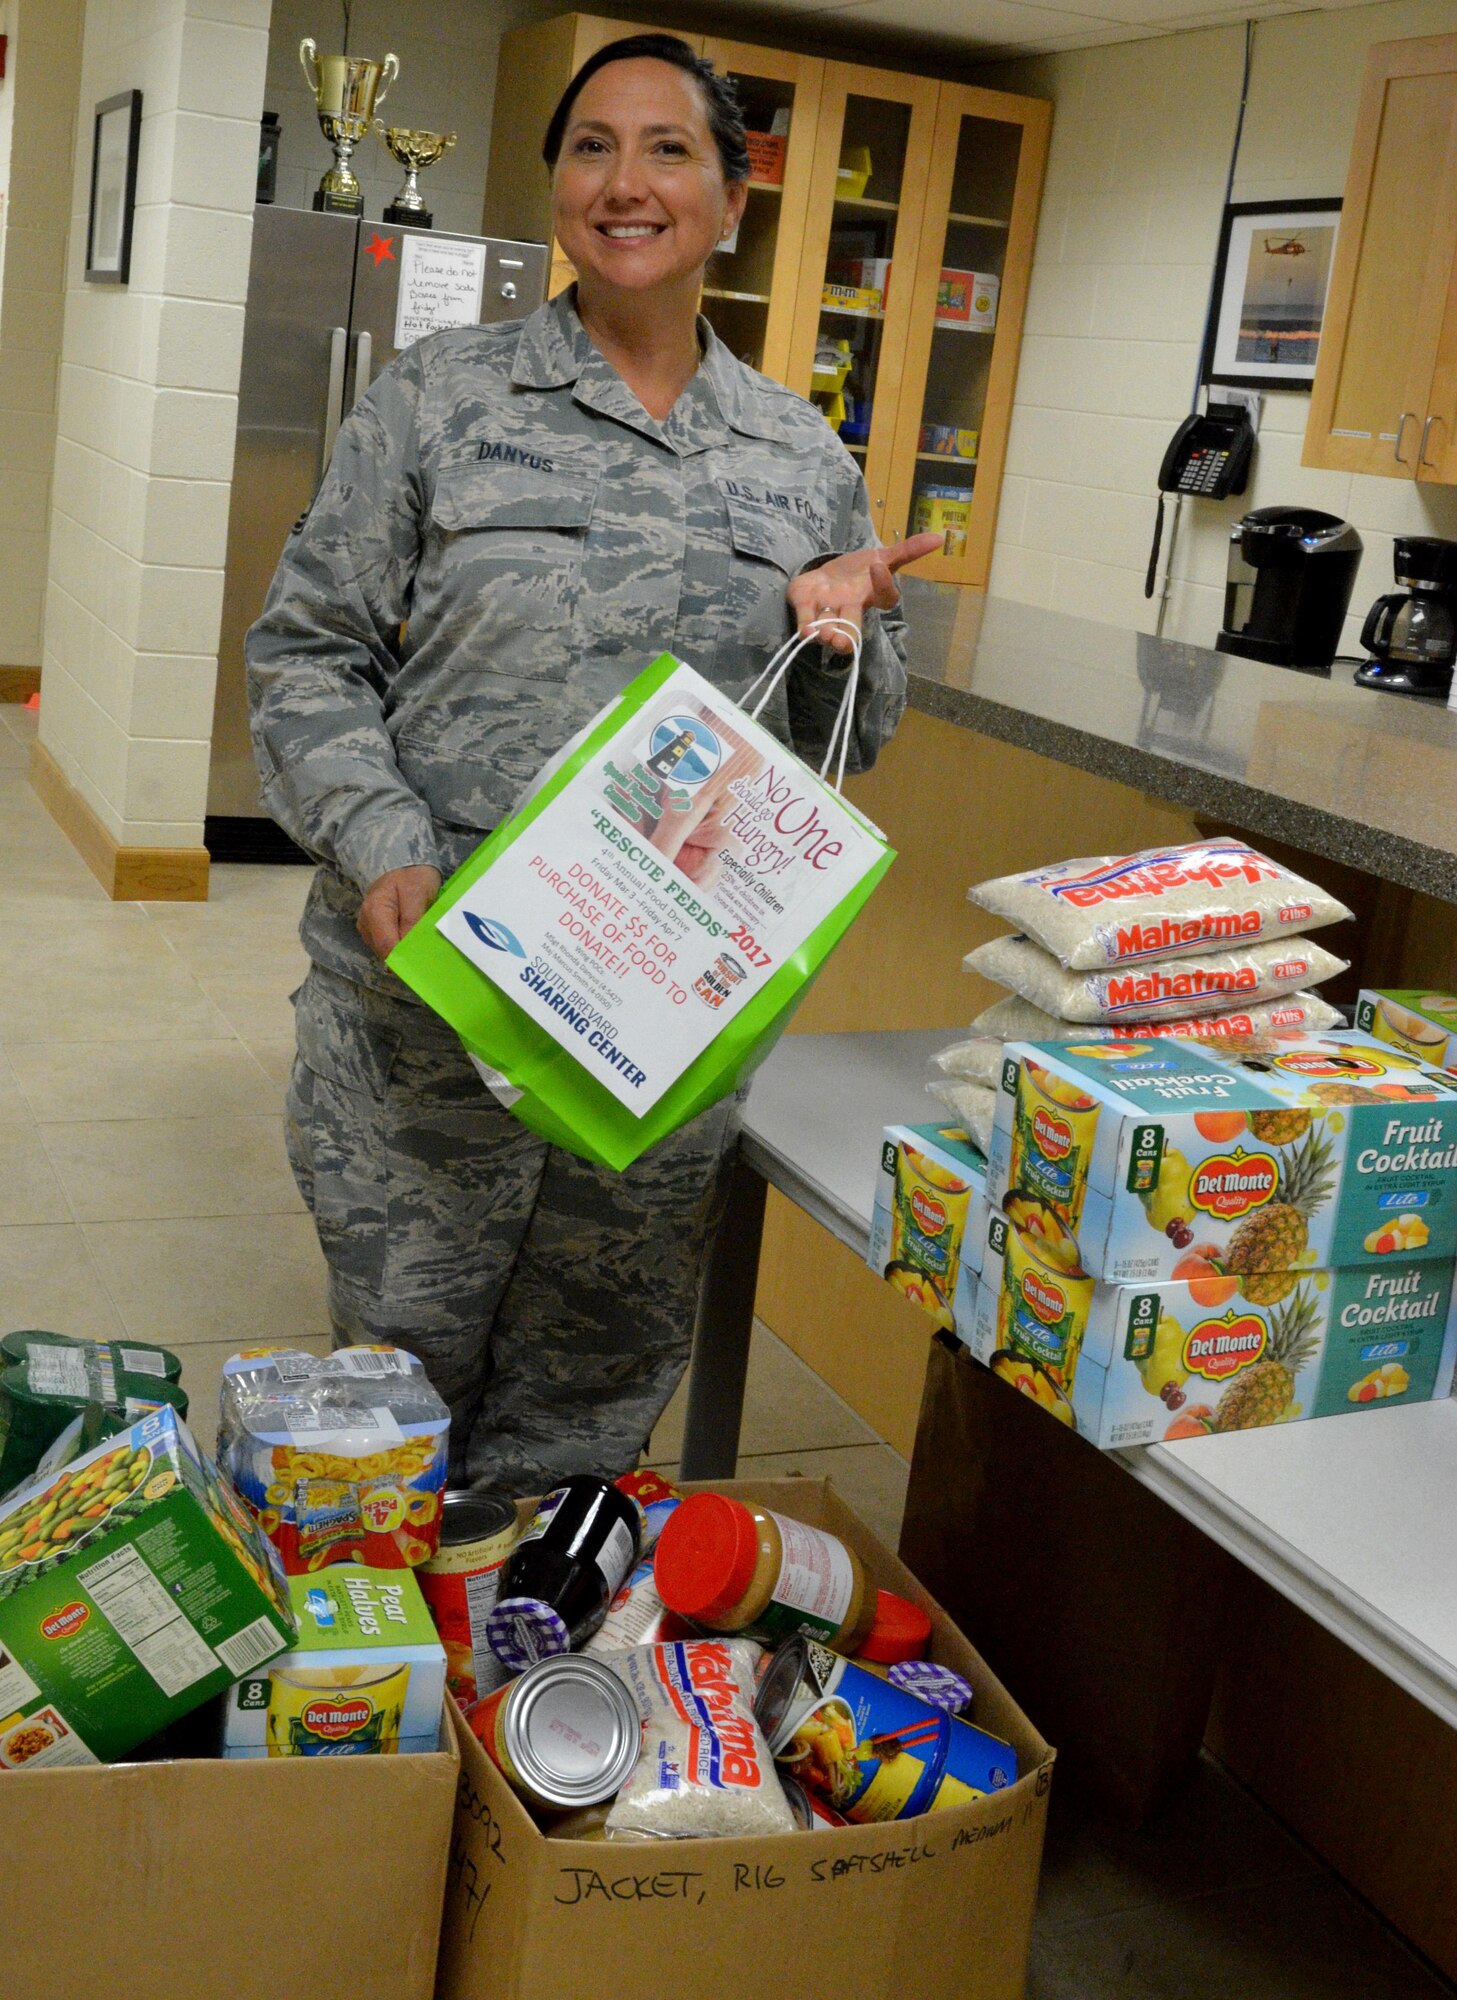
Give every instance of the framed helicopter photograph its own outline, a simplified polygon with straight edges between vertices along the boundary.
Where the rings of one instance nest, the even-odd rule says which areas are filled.
[[[1205,383],[1264,389],[1310,389],[1325,311],[1341,205],[1339,197],[1301,201],[1235,203],[1225,207],[1202,368]]]

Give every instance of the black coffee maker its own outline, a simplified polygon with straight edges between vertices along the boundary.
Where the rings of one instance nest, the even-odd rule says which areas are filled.
[[[1314,509],[1278,506],[1252,510],[1231,530],[1223,625],[1216,639],[1217,650],[1305,671],[1327,673],[1336,654],[1363,547],[1356,529],[1337,517]]]
[[[1373,656],[1355,674],[1357,684],[1392,692],[1446,701],[1450,693],[1457,654],[1457,542],[1430,537],[1400,537],[1394,544],[1394,570],[1400,591],[1379,597],[1369,610],[1361,635],[1361,646]]]

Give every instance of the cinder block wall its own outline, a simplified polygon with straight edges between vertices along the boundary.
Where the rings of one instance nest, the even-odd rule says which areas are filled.
[[[105,832],[123,848],[198,847],[202,841],[240,364],[270,0],[87,0],[80,88],[83,130],[73,177],[44,643],[40,743]],[[143,91],[143,119],[131,277],[126,287],[86,285],[84,271],[91,146],[89,107],[130,86]]]

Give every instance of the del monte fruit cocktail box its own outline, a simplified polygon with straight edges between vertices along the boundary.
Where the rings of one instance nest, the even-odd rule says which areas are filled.
[[[1397,1046],[1435,1066],[1457,1075],[1457,994],[1426,989],[1362,990],[1357,999],[1356,1024],[1379,1040]]]
[[[49,1475],[42,1475],[0,1501],[0,1770],[115,1761],[157,1731],[294,1645],[295,1631],[277,1561],[257,1525],[221,1485],[172,1409],[165,1405]]]
[[[986,1234],[987,1162],[962,1127],[946,1123],[886,1126],[882,1136],[874,1193],[868,1264],[945,1329],[969,1340],[976,1286]]]
[[[1199,1275],[1147,1285],[1112,1284],[1073,1274],[1042,1259],[1026,1236],[995,1212],[990,1215],[972,1350],[992,1371],[1100,1448],[1116,1449],[1432,1400],[1450,1387],[1452,1261],[1397,1252],[1359,1267],[1237,1274],[1220,1271],[1206,1258]]]
[[[1457,1080],[1357,1030],[1338,1030],[1321,1036],[1277,1033],[1196,1043],[1170,1040],[1008,1044],[1003,1065],[988,1172],[988,1196],[1052,1264],[1109,1281],[1147,1283],[1219,1272],[1233,1275],[1380,1263],[1394,1256],[1452,1257],[1457,1251]]]

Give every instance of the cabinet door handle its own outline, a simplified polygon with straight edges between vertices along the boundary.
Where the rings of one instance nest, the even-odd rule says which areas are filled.
[[[1435,461],[1430,461],[1426,455],[1427,442],[1430,431],[1434,424],[1443,421],[1439,414],[1432,414],[1427,416],[1423,426],[1419,449],[1418,466],[1434,465]]]
[[[327,474],[341,421],[347,354],[347,329],[341,325],[330,328],[330,351],[319,481]]]
[[[1416,421],[1416,413],[1408,411],[1403,411],[1400,416],[1393,447],[1395,461],[1399,464],[1405,464],[1409,462],[1403,458],[1400,449],[1405,423],[1409,420]]]

